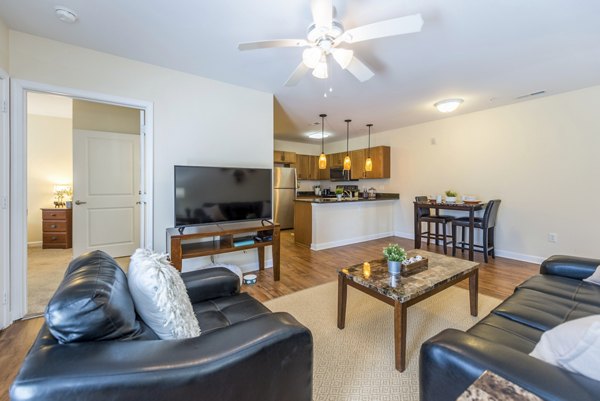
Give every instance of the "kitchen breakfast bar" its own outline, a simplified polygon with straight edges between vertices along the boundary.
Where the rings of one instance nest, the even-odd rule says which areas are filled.
[[[334,198],[295,199],[294,208],[294,236],[296,244],[306,246],[313,250],[321,250],[385,237],[393,235],[393,221],[394,207],[399,199],[399,194],[377,194],[377,198],[373,199],[347,198],[340,201]]]

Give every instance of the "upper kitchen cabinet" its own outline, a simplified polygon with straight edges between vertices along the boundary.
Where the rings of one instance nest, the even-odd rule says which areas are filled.
[[[346,152],[339,152],[341,153],[336,153],[328,155],[327,154],[328,160],[328,166],[331,167],[342,167],[343,165],[343,161],[346,155]]]
[[[298,180],[318,180],[322,179],[318,165],[318,160],[319,156],[296,154],[296,162],[297,176]]]
[[[293,164],[297,163],[296,162],[296,153],[294,152],[280,151],[274,151],[274,163]]]
[[[390,178],[390,147],[386,146],[378,146],[370,149],[370,154],[372,162],[373,168],[370,172],[365,171],[365,163],[369,153],[369,149],[362,149],[351,151],[351,159],[352,163],[351,174],[351,179],[375,179]]]

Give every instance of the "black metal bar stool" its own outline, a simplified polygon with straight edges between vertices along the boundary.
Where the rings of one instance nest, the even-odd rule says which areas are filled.
[[[495,251],[494,234],[498,210],[501,202],[501,200],[490,200],[486,206],[483,217],[476,217],[474,223],[474,228],[483,229],[483,240],[482,245],[473,244],[475,251],[484,253],[484,262],[488,263],[488,254],[495,258]],[[465,233],[469,226],[469,217],[461,217],[453,220],[452,225],[452,246],[453,244],[452,256],[456,256],[457,241],[456,243],[457,227],[462,229],[461,241],[459,242],[461,251],[464,253],[465,245],[467,242],[465,240]],[[469,239],[474,233],[469,232]]]
[[[443,247],[444,254],[447,254],[447,244],[452,243],[452,239],[449,239],[447,233],[447,224],[453,221],[455,217],[449,216],[445,216],[433,214],[431,212],[431,208],[427,207],[419,207],[417,210],[417,224],[427,223],[427,230],[421,233],[421,238],[427,238],[427,244],[429,245],[431,239],[434,239],[436,246],[441,239]],[[427,203],[428,200],[427,196],[417,196],[414,200],[418,203]],[[435,223],[435,234],[431,234],[431,223]],[[442,234],[439,233],[440,224],[442,229]]]

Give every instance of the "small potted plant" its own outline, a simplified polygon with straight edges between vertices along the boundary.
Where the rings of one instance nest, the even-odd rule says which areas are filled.
[[[383,248],[383,254],[387,260],[388,269],[389,273],[394,274],[400,273],[402,263],[407,257],[406,251],[397,244],[389,244],[387,247]]]
[[[446,192],[445,190],[446,199],[445,197],[446,203],[455,203],[456,201],[457,196],[457,192],[452,190],[447,190]]]
[[[342,201],[343,191],[344,193],[343,188],[338,187],[337,189],[336,187],[335,193],[338,201]]]

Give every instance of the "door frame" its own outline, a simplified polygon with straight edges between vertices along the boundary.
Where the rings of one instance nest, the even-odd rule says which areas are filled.
[[[10,227],[9,202],[10,190],[9,186],[10,180],[10,140],[9,109],[10,105],[9,98],[9,85],[10,81],[8,73],[0,68],[0,111],[2,118],[0,129],[0,329],[9,325],[11,321],[10,316],[10,304],[9,300],[10,292],[10,268],[9,249]]]
[[[141,124],[140,145],[141,178],[140,183],[142,193],[140,199],[142,203],[140,209],[141,216],[140,223],[140,246],[152,249],[153,245],[153,102],[127,98],[84,90],[62,87],[30,81],[13,79],[10,88],[11,109],[10,156],[10,239],[10,321],[22,318],[26,314],[27,304],[27,131],[26,92],[36,92],[68,96],[74,99],[90,101],[138,109],[145,117],[145,123]]]

